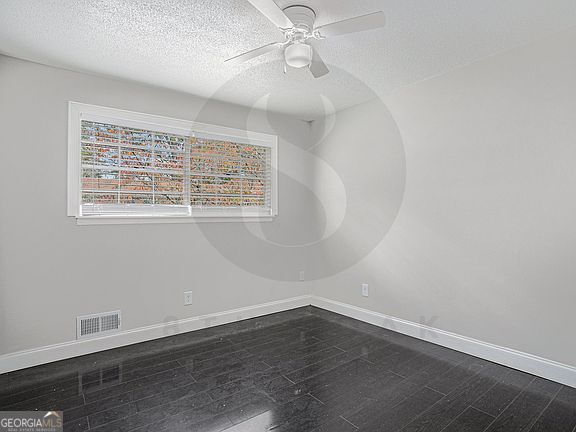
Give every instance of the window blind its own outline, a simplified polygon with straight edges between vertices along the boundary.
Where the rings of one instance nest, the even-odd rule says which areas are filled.
[[[240,215],[271,215],[271,147],[243,143],[218,137],[217,139],[197,133],[188,135],[162,132],[94,121],[81,120],[81,211],[83,216],[106,215],[191,215],[209,213]]]

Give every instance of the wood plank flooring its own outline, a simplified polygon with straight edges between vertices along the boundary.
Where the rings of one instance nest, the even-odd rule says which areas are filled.
[[[315,308],[307,307],[259,318],[184,334],[0,375],[0,410],[59,410],[64,412],[64,431],[125,432],[161,431],[250,432],[308,432],[442,431],[449,432],[476,431],[549,431],[576,432],[576,390],[544,379]]]

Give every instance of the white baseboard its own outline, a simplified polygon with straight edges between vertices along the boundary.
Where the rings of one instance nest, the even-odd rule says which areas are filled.
[[[421,324],[412,322],[336,301],[316,296],[305,295],[298,297],[200,316],[128,330],[98,338],[72,341],[40,348],[17,352],[0,356],[0,374],[29,367],[132,344],[252,318],[305,306],[311,305],[381,327],[443,346],[570,386],[576,388],[576,367],[570,366],[533,355],[481,341]]]
[[[351,305],[312,295],[311,301],[312,305],[324,309],[368,323],[449,348],[516,369],[557,382],[576,388],[576,367],[571,366],[508,348],[495,345],[421,324],[408,321]]]
[[[207,328],[238,321],[310,305],[310,295],[303,296],[235,309],[222,312],[184,319],[123,331],[98,338],[78,340],[7,354],[0,356],[0,374],[29,367],[83,355],[114,348],[196,330]]]

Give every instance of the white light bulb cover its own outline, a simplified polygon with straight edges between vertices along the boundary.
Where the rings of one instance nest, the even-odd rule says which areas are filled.
[[[312,49],[310,45],[303,43],[294,43],[285,48],[285,59],[287,64],[292,67],[299,68],[304,67],[310,65],[312,57]]]

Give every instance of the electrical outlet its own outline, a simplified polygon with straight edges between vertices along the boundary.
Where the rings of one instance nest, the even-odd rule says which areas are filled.
[[[299,279],[300,281],[304,281],[305,279],[305,273],[303,269],[302,271],[300,271],[299,275]]]
[[[191,305],[192,303],[192,291],[188,291],[184,292],[184,305]]]
[[[363,283],[361,286],[362,292],[362,296],[367,297],[369,296],[369,287],[367,283]]]

